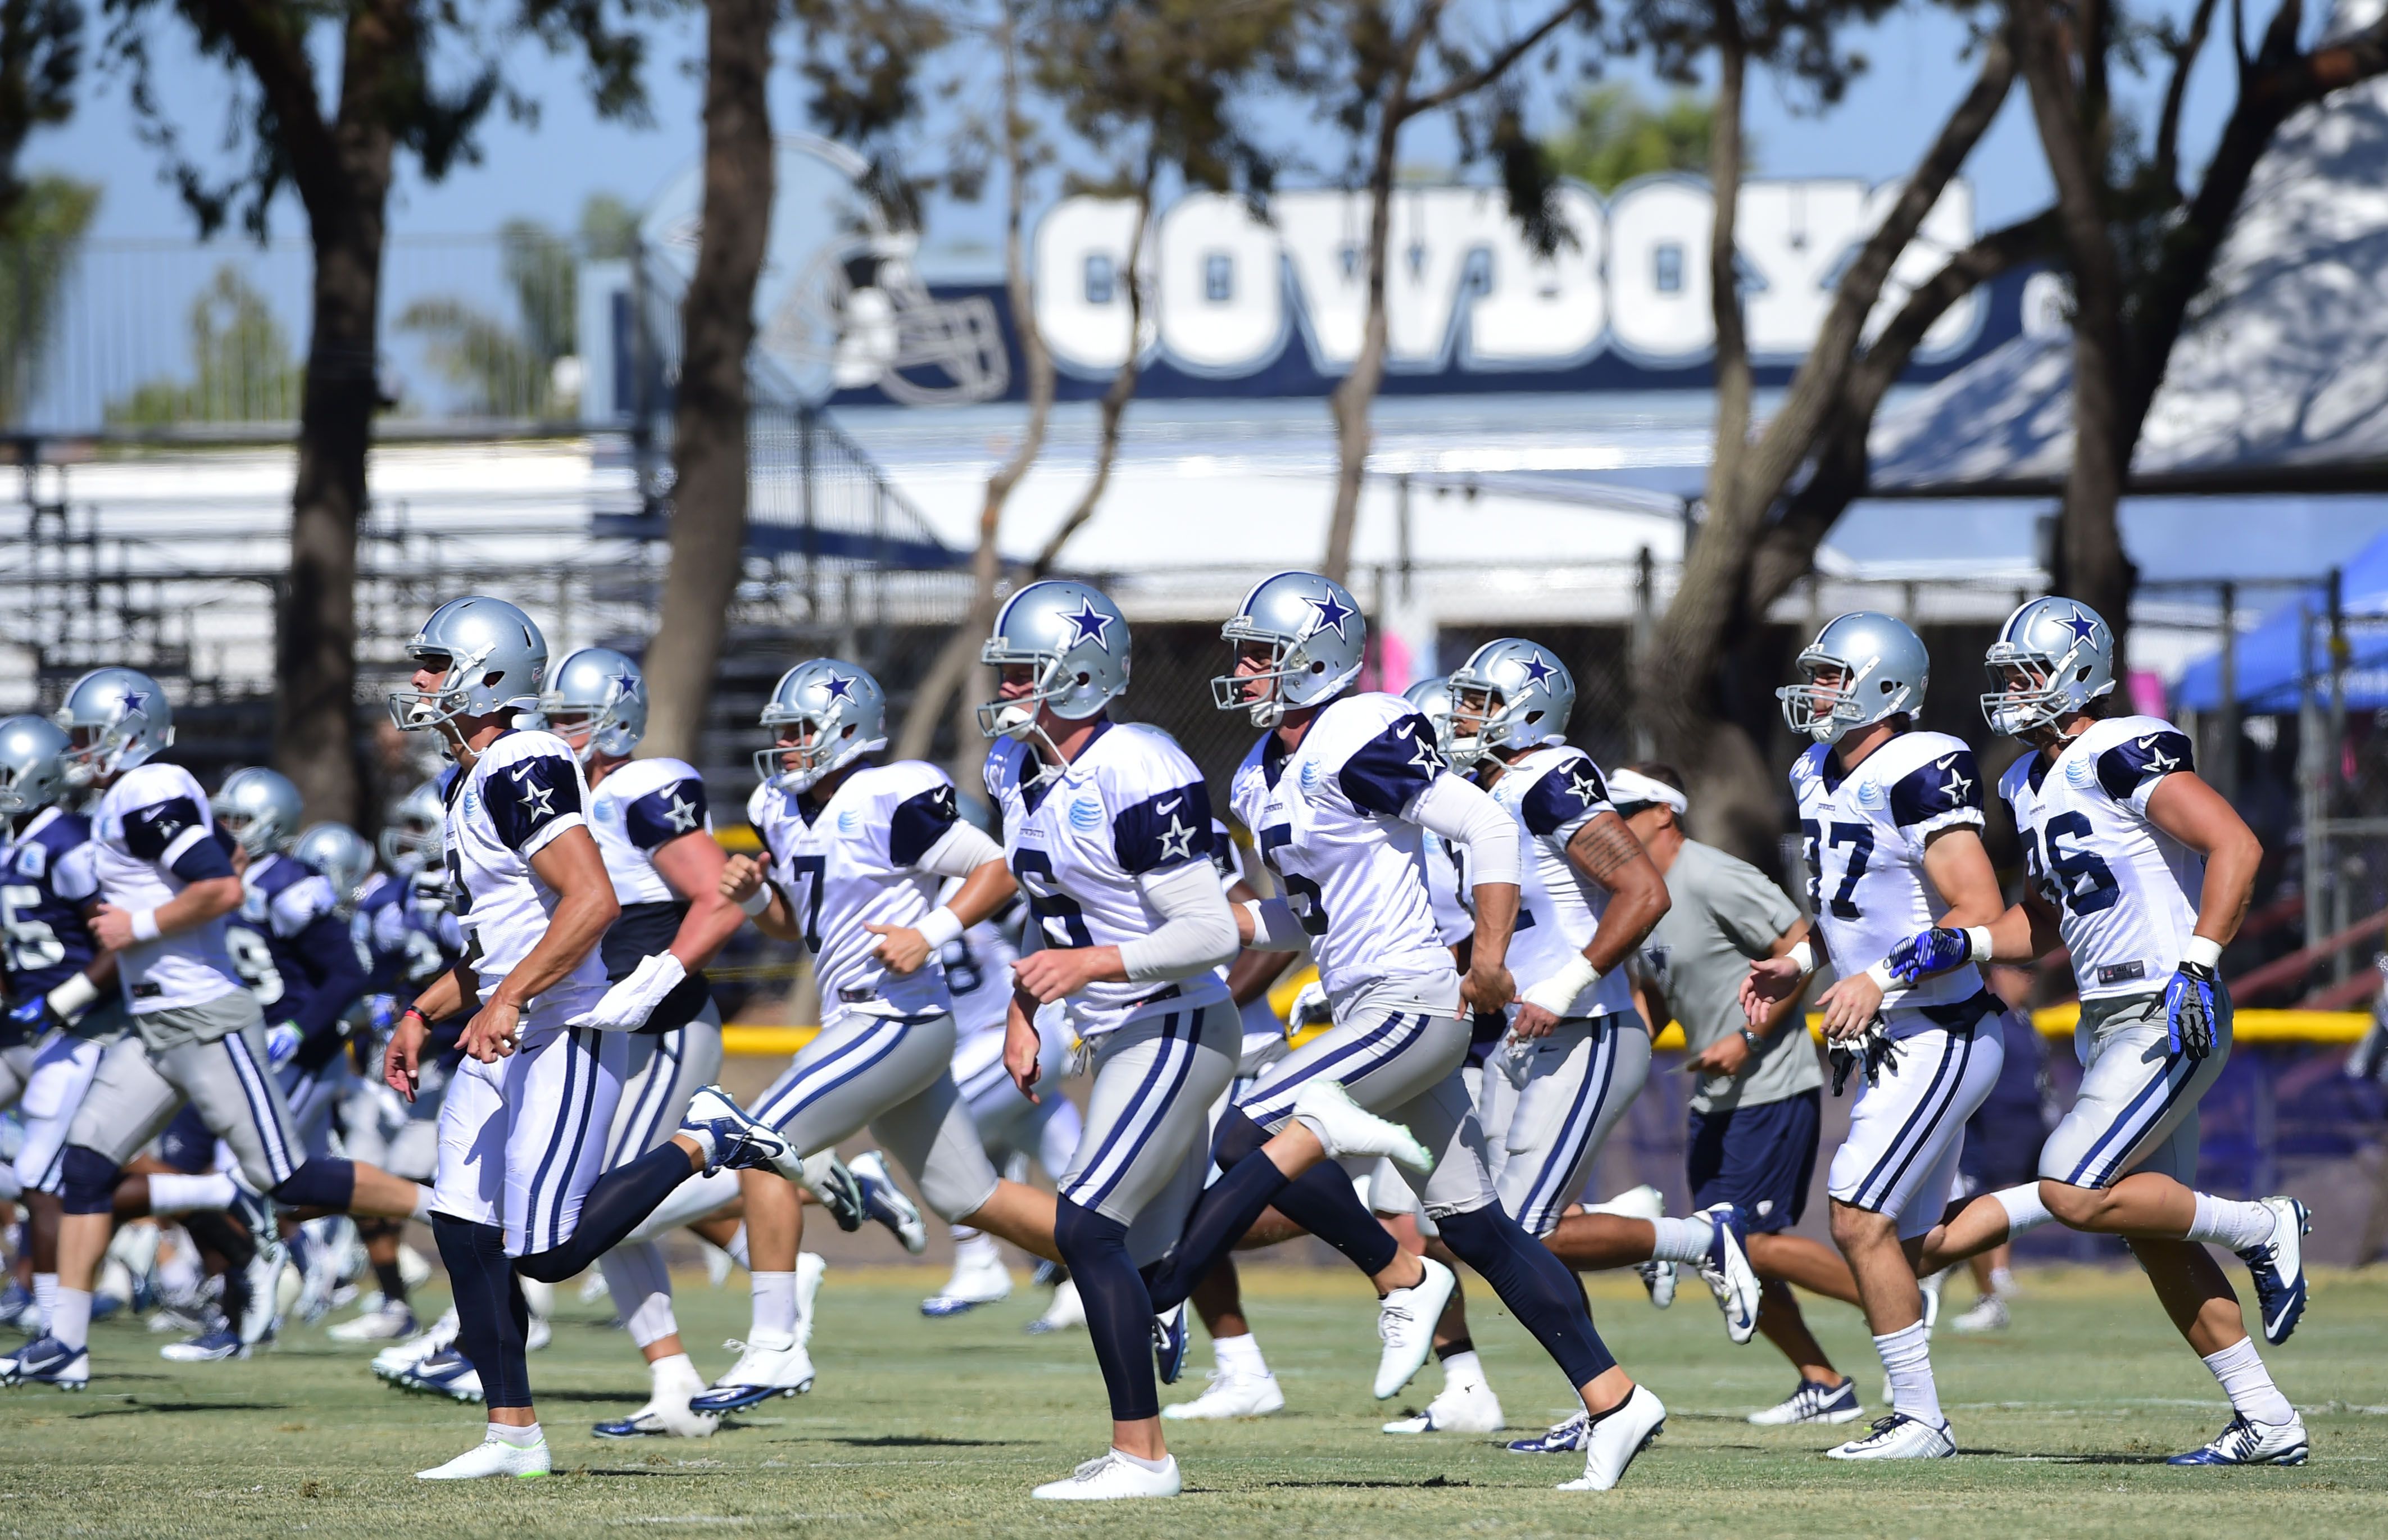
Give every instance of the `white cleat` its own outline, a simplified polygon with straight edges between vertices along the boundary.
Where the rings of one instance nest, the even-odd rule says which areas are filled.
[[[502,1477],[535,1479],[549,1476],[552,1469],[550,1453],[543,1438],[526,1448],[518,1448],[490,1434],[477,1446],[438,1467],[416,1472],[418,1481],[451,1481]]]
[[[1503,1430],[1505,1417],[1495,1394],[1487,1382],[1460,1386],[1448,1385],[1419,1413],[1384,1423],[1381,1430],[1386,1434],[1416,1434],[1434,1432],[1491,1433]]]
[[[1161,1417],[1172,1420],[1225,1420],[1267,1416],[1284,1408],[1285,1398],[1274,1374],[1250,1375],[1213,1370],[1204,1393],[1194,1400],[1162,1406]]]
[[[1065,1279],[1056,1286],[1053,1297],[1046,1311],[1025,1329],[1029,1334],[1040,1335],[1084,1328],[1087,1324],[1083,1302],[1073,1280]]]
[[[710,1417],[747,1409],[773,1398],[798,1395],[810,1390],[816,1380],[815,1368],[803,1343],[793,1343],[781,1348],[746,1343],[737,1363],[691,1403],[692,1411]]]
[[[1679,1266],[1675,1262],[1653,1260],[1637,1265],[1636,1271],[1654,1307],[1662,1310],[1670,1308],[1675,1298],[1679,1281]]]
[[[591,1268],[581,1283],[577,1294],[578,1301],[584,1305],[592,1305],[610,1297],[610,1285],[602,1269]]]
[[[1419,1258],[1425,1274],[1418,1285],[1391,1291],[1380,1301],[1378,1328],[1383,1345],[1373,1388],[1376,1399],[1386,1400],[1401,1392],[1423,1366],[1431,1350],[1433,1330],[1457,1283],[1452,1269],[1429,1256]]]
[[[1425,1173],[1433,1164],[1432,1153],[1404,1127],[1362,1109],[1340,1083],[1321,1078],[1307,1082],[1297,1094],[1291,1115],[1318,1137],[1329,1160],[1370,1156],[1387,1157],[1415,1172]]]
[[[1747,1420],[1756,1426],[1789,1426],[1817,1423],[1838,1425],[1855,1420],[1863,1414],[1854,1380],[1845,1377],[1840,1386],[1829,1386],[1803,1378],[1794,1392],[1780,1404],[1748,1415]]]
[[[1008,1298],[1012,1289],[1012,1278],[998,1255],[989,1251],[958,1258],[952,1274],[937,1292],[921,1303],[921,1309],[924,1317],[940,1317],[962,1314],[980,1305],[995,1304]]]
[[[1037,1485],[1031,1494],[1035,1499],[1092,1501],[1178,1496],[1182,1489],[1181,1476],[1174,1456],[1168,1457],[1161,1472],[1150,1471],[1111,1451],[1078,1466],[1070,1478]]]
[[[1825,1452],[1827,1457],[1843,1460],[1876,1460],[1945,1458],[1956,1455],[1952,1428],[1944,1421],[1937,1427],[1896,1411],[1874,1422],[1868,1433]]]
[[[377,1354],[371,1365],[375,1375],[394,1381],[434,1355],[453,1345],[461,1325],[452,1305],[427,1331],[398,1343]]]
[[[1975,1305],[1950,1320],[1952,1330],[1961,1334],[1979,1334],[2003,1330],[2011,1325],[2011,1314],[2004,1299],[1994,1293],[1982,1295]]]
[[[1643,1184],[1619,1193],[1605,1202],[1584,1205],[1584,1213],[1603,1214],[1648,1221],[1664,1217],[1665,1203],[1661,1190],[1648,1184]]]
[[[1662,1433],[1667,1409],[1656,1395],[1638,1382],[1625,1401],[1592,1422],[1588,1432],[1585,1472],[1580,1479],[1558,1485],[1561,1491],[1605,1491],[1615,1487],[1635,1457]]]
[[[326,1335],[333,1341],[347,1343],[379,1342],[400,1342],[416,1335],[422,1328],[410,1307],[402,1303],[391,1303],[376,1294],[377,1305],[350,1319],[327,1328]]]
[[[1736,1206],[1723,1203],[1703,1212],[1712,1220],[1713,1237],[1708,1256],[1699,1267],[1722,1313],[1730,1340],[1736,1344],[1747,1344],[1755,1334],[1761,1300],[1761,1285],[1748,1260],[1745,1228]]]
[[[2305,1464],[2309,1451],[2306,1429],[2293,1410],[2287,1424],[2265,1424],[2236,1414],[2221,1434],[2201,1448],[2168,1457],[2166,1464],[2177,1467],[2263,1464],[2293,1466]]]
[[[2293,1198],[2274,1196],[2260,1201],[2275,1216],[2275,1231],[2267,1241],[2237,1254],[2249,1268],[2258,1297],[2263,1330],[2267,1342],[2276,1345],[2284,1343],[2293,1331],[2305,1307],[2308,1292],[2302,1259],[2302,1237],[2311,1230],[2311,1218],[2305,1205]]]
[[[601,1439],[617,1440],[649,1436],[692,1438],[709,1438],[718,1429],[718,1416],[693,1410],[687,1391],[675,1394],[658,1394],[626,1419],[595,1424],[591,1433]]]

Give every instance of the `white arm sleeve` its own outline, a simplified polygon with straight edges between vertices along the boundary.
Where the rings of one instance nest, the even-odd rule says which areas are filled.
[[[1412,801],[1404,815],[1405,819],[1465,849],[1465,869],[1471,885],[1519,883],[1520,875],[1518,824],[1487,793],[1453,773],[1442,773]]]
[[[1003,859],[1003,849],[979,827],[959,819],[917,862],[919,869],[942,877],[954,878],[965,877],[987,861]]]
[[[1226,963],[1239,949],[1238,933],[1215,867],[1204,859],[1139,875],[1137,880],[1141,896],[1163,916],[1162,923],[1150,934],[1120,946],[1123,966],[1130,982],[1163,982],[1187,978]]]

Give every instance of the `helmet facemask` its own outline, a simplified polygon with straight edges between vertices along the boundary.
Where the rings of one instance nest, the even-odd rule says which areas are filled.
[[[1305,688],[1327,672],[1328,662],[1312,657],[1303,640],[1231,621],[1221,633],[1236,649],[1236,671],[1213,678],[1214,706],[1221,710],[1245,709],[1252,725],[1267,730],[1279,725],[1289,706],[1309,705],[1327,693]],[[1260,666],[1249,671],[1243,667],[1250,661]]]
[[[473,684],[497,682],[482,676],[481,665],[489,653],[486,650],[464,656],[434,652],[410,653],[420,672],[431,672],[435,662],[442,664],[438,683],[428,689],[412,688],[390,691],[387,695],[388,708],[394,723],[401,732],[443,731],[450,738],[462,739],[454,723],[470,713]]]
[[[1991,730],[2004,736],[2026,737],[2054,727],[2063,717],[2086,706],[2089,698],[2078,692],[2093,668],[2094,661],[2082,658],[2087,642],[2075,642],[2061,658],[2051,659],[2046,655],[2001,640],[1986,652],[1985,668],[1993,690],[1980,696],[1980,707]]]
[[[1023,742],[1037,732],[1041,710],[1048,708],[1065,719],[1081,719],[1063,707],[1068,694],[1091,681],[1091,675],[1068,669],[1067,661],[1059,652],[1021,649],[1009,645],[1001,638],[991,638],[982,649],[982,663],[999,671],[1013,668],[1030,669],[1028,687],[1023,693],[980,704],[976,714],[983,734],[989,739],[1000,737]],[[1098,703],[1096,711],[1108,703]]]
[[[1804,733],[1819,744],[1835,744],[1848,732],[1868,720],[1859,693],[1881,661],[1872,657],[1859,667],[1811,647],[1801,654],[1796,664],[1806,678],[1807,683],[1781,688],[1777,693],[1786,724],[1796,732]],[[1838,673],[1841,682],[1834,684],[1819,682],[1819,674]]]

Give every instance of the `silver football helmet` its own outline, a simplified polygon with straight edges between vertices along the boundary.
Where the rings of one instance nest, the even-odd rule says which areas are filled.
[[[639,665],[619,652],[600,646],[577,649],[555,667],[539,702],[552,730],[578,733],[585,727],[588,737],[576,755],[584,764],[599,754],[616,758],[628,757],[643,736],[649,706]]]
[[[66,732],[41,716],[27,714],[0,719],[0,818],[37,810],[61,799],[68,790],[66,755],[71,744]]]
[[[864,668],[834,659],[819,658],[797,665],[781,677],[759,716],[760,725],[774,730],[774,746],[754,752],[756,772],[765,784],[800,793],[859,757],[887,746],[886,700],[883,688]]]
[[[2071,599],[2050,595],[2025,603],[2012,614],[1984,657],[1991,690],[1979,698],[1988,725],[2002,735],[2018,736],[2053,724],[2063,717],[2082,711],[2115,688],[2113,631],[2094,610]]]
[[[210,801],[210,809],[222,829],[253,858],[287,848],[298,831],[304,809],[300,793],[289,779],[270,768],[253,767],[230,771]]]
[[[1237,615],[1221,629],[1229,643],[1267,647],[1266,668],[1253,674],[1236,672],[1213,678],[1215,706],[1222,710],[1246,709],[1254,726],[1275,727],[1287,708],[1326,702],[1357,678],[1365,659],[1367,627],[1354,597],[1340,584],[1317,574],[1284,571],[1261,581],[1247,595]],[[1251,693],[1257,683],[1264,692],[1256,696]]]
[[[294,859],[327,878],[337,896],[344,913],[353,912],[375,869],[375,849],[356,831],[340,822],[325,821],[311,825],[301,833],[290,849]]]
[[[378,846],[383,859],[396,873],[409,874],[439,861],[444,834],[444,805],[437,781],[428,781],[412,790],[393,809],[389,821],[379,836]]]
[[[426,692],[405,687],[387,693],[391,719],[401,731],[425,731],[443,727],[460,717],[489,716],[507,709],[536,713],[549,658],[544,637],[527,614],[509,602],[483,596],[468,596],[442,604],[404,647],[418,666],[437,668],[441,682]]]
[[[1835,744],[1845,733],[1899,714],[1921,711],[1928,684],[1929,658],[1923,642],[1910,627],[1895,617],[1874,612],[1850,612],[1828,621],[1795,663],[1806,682],[1776,690],[1785,721],[1795,732],[1805,733],[1818,743]],[[1837,685],[1817,684],[1817,674],[1828,668],[1840,674]]]
[[[88,672],[72,686],[51,720],[71,739],[64,758],[67,784],[79,788],[105,782],[145,762],[173,744],[171,704],[158,681],[135,669],[110,666]]]
[[[1434,676],[1416,681],[1403,692],[1404,698],[1426,719],[1435,732],[1437,748],[1448,757],[1450,753],[1453,699],[1447,676]]]
[[[1025,739],[1035,728],[1039,706],[1049,707],[1057,717],[1074,721],[1093,717],[1127,691],[1130,670],[1130,634],[1124,616],[1106,595],[1087,584],[1063,579],[1044,579],[1023,587],[1005,601],[980,656],[991,668],[1027,667],[1034,671],[1034,686],[1026,695],[984,703],[977,711],[984,736]]]
[[[1461,769],[1495,751],[1519,751],[1541,745],[1562,742],[1576,702],[1576,687],[1569,670],[1552,650],[1531,641],[1509,637],[1483,644],[1448,679],[1454,712],[1447,755]],[[1462,723],[1462,716],[1477,723],[1471,734]]]

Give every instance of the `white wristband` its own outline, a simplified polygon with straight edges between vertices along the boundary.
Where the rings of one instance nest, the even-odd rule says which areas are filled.
[[[760,915],[768,907],[771,900],[771,891],[768,885],[761,885],[753,894],[740,901],[739,907],[749,916]]]
[[[134,911],[131,918],[131,932],[134,942],[148,942],[158,940],[161,934],[156,916],[155,908]]]
[[[1886,960],[1876,963],[1865,971],[1865,975],[1874,981],[1882,991],[1886,994],[1898,986],[1889,970]]]
[[[70,1024],[99,999],[99,989],[86,975],[77,972],[51,991],[46,998],[50,1009],[62,1019]]]
[[[1803,938],[1784,955],[1794,963],[1800,976],[1805,977],[1812,974],[1818,965],[1812,945],[1809,939]]]
[[[1970,961],[1977,964],[1990,962],[1993,953],[1993,945],[1990,928],[1987,926],[1966,927],[1964,933],[1968,938]]]
[[[2217,970],[2222,951],[2222,944],[2210,938],[2193,935],[2184,946],[2182,962],[2200,964],[2210,970]]]
[[[1557,1016],[1567,1015],[1567,1010],[1583,992],[1596,985],[1602,976],[1600,971],[1580,953],[1575,953],[1553,974],[1522,992],[1519,998]]]
[[[940,905],[926,914],[915,928],[921,934],[933,953],[939,951],[946,945],[961,937],[965,928],[956,914],[947,907]]]

